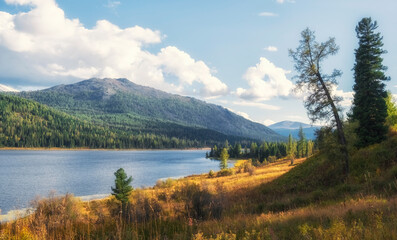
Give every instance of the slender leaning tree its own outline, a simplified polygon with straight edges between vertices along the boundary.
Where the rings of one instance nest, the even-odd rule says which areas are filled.
[[[334,55],[338,52],[339,48],[336,44],[334,38],[331,38],[325,42],[321,43],[316,42],[314,32],[307,28],[301,34],[300,44],[295,51],[289,49],[289,54],[293,59],[295,63],[294,68],[298,72],[297,79],[297,90],[306,90],[309,95],[305,100],[305,106],[308,111],[309,118],[314,122],[321,120],[327,121],[331,120],[335,123],[338,135],[338,141],[340,145],[345,176],[347,176],[349,171],[349,164],[346,137],[344,133],[342,121],[339,115],[339,111],[338,102],[342,100],[334,95],[333,96],[332,90],[337,84],[336,78],[342,75],[340,70],[335,70],[329,75],[323,73],[322,64],[327,57]]]
[[[364,147],[384,140],[387,132],[387,128],[385,124],[387,116],[387,107],[385,99],[387,95],[383,81],[391,79],[385,76],[384,72],[388,68],[382,65],[382,60],[381,55],[387,52],[382,49],[383,45],[382,41],[383,37],[374,31],[378,28],[377,22],[370,19],[372,18],[363,18],[356,27],[357,38],[359,39],[359,46],[355,51],[355,59],[354,72],[355,84],[353,88],[355,92],[352,111],[352,119],[359,121],[359,127],[355,130],[359,138],[358,147]]]

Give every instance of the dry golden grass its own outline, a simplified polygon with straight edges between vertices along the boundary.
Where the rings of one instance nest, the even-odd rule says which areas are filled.
[[[255,168],[248,167],[248,172],[241,171],[246,162],[241,161],[236,164],[235,174],[221,177],[211,177],[207,174],[196,175],[176,180],[159,181],[154,187],[134,190],[130,197],[130,204],[126,218],[119,213],[119,203],[112,197],[107,199],[82,202],[68,195],[64,197],[53,197],[48,200],[37,200],[38,211],[31,216],[9,223],[0,225],[0,240],[17,239],[46,239],[50,240],[61,239],[215,239],[381,239],[397,239],[397,196],[385,198],[374,195],[347,198],[339,202],[321,202],[303,207],[294,207],[287,211],[277,212],[258,212],[255,207],[259,204],[263,195],[260,191],[261,185],[270,182],[306,160],[297,158],[293,167],[286,159]]]
[[[224,187],[226,191],[233,191],[244,188],[249,187],[254,187],[272,180],[287,172],[292,168],[303,162],[305,158],[295,159],[295,163],[292,167],[290,164],[290,160],[285,159],[279,161],[255,168],[254,172],[251,176],[248,172],[237,173],[233,175],[229,176],[210,178],[209,179],[208,174],[196,175],[190,176],[183,179],[178,180],[172,187],[177,188],[183,184],[187,182],[192,182],[199,183],[205,186],[216,185],[220,185]],[[242,163],[235,163],[237,166]],[[240,160],[240,162],[243,162],[247,160]]]

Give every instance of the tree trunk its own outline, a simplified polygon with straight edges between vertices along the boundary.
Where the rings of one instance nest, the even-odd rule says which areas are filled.
[[[339,116],[338,111],[330,94],[329,91],[324,82],[321,75],[317,72],[317,77],[318,77],[321,84],[330,103],[337,127],[338,137],[339,144],[341,145],[341,152],[343,157],[344,169],[344,174],[346,179],[349,173],[349,158],[347,148],[347,143],[344,132],[342,122]]]

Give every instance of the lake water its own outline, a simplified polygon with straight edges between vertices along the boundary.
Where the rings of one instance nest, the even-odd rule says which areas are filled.
[[[103,197],[110,194],[111,188],[114,184],[114,172],[120,168],[124,168],[128,176],[135,178],[132,183],[133,187],[153,186],[158,179],[176,178],[194,174],[206,173],[212,169],[216,171],[219,167],[219,162],[205,158],[205,150],[167,151],[18,151],[2,150],[0,154],[0,203],[1,215],[11,210],[24,208],[29,206],[29,202],[37,196],[46,197],[53,189],[58,194],[72,193],[76,196],[97,197]]]

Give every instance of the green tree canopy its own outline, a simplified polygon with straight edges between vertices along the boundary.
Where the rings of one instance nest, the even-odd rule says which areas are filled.
[[[390,92],[387,93],[387,98],[385,99],[387,108],[387,113],[386,124],[389,126],[395,126],[393,125],[397,124],[397,108],[395,100]]]
[[[307,141],[301,125],[298,134],[299,139],[297,145],[297,153],[298,157],[305,157],[307,153]]]
[[[128,178],[123,168],[119,168],[114,174],[116,178],[115,181],[115,187],[111,187],[112,191],[113,191],[112,195],[123,204],[123,206],[128,203],[129,199],[129,195],[133,189],[134,188],[130,185],[133,180],[131,176]]]
[[[290,160],[291,161],[291,165],[293,165],[296,153],[296,143],[293,138],[291,134],[289,134],[287,146],[287,156]]]
[[[388,129],[385,125],[387,114],[387,108],[385,100],[387,95],[383,81],[391,79],[385,76],[384,72],[388,69],[382,64],[383,60],[381,55],[387,52],[382,49],[383,45],[382,41],[383,37],[375,31],[378,27],[377,22],[369,18],[363,18],[356,27],[357,38],[359,39],[359,46],[355,51],[355,64],[353,68],[354,72],[355,84],[353,88],[355,92],[352,111],[352,116],[353,120],[358,120],[359,126],[356,130],[359,139],[357,143],[358,147],[364,147],[384,140]]]
[[[220,164],[220,168],[221,170],[226,169],[228,168],[228,164],[227,160],[229,159],[229,155],[227,149],[225,148],[223,148],[221,153],[220,156],[221,161]]]

